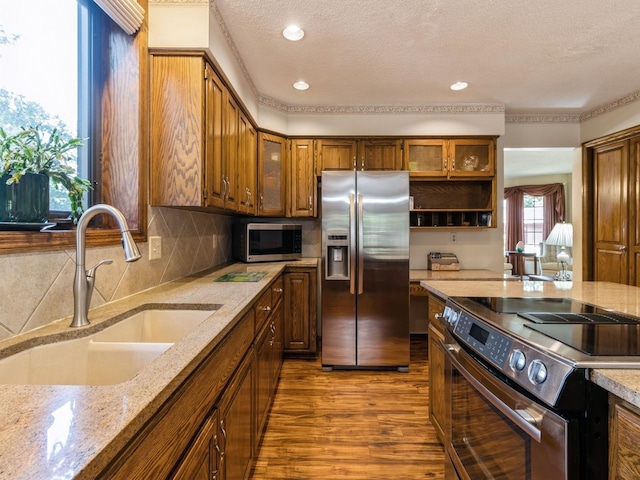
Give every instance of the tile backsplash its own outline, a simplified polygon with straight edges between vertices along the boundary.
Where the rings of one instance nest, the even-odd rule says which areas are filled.
[[[97,271],[91,306],[94,307],[221,264],[231,260],[231,227],[233,218],[221,215],[158,207],[149,207],[148,236],[161,236],[161,259],[149,260],[148,243],[138,243],[142,258],[136,262],[126,264],[120,245],[87,249],[85,265],[89,268],[104,259],[113,259],[113,264],[101,266]],[[73,300],[72,287],[75,270],[75,250],[58,250],[54,251],[0,256],[0,339],[8,338],[73,314]]]
[[[227,262],[232,260],[231,246],[233,217],[215,214],[159,207],[149,207],[148,237],[161,236],[161,259],[149,260],[149,242],[137,244],[143,257],[136,262],[126,263],[120,245],[87,249],[85,264],[88,269],[104,259],[113,259],[113,264],[101,266],[97,271],[95,288],[92,297],[91,308],[101,305]],[[73,314],[73,297],[72,288],[75,271],[75,250],[58,250],[54,251],[0,256],[0,340],[34,329]],[[303,257],[320,257],[321,224],[319,219],[273,219],[261,218],[254,221],[300,223],[303,227]]]

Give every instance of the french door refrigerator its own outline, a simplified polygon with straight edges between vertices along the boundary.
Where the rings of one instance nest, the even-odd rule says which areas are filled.
[[[338,368],[396,368],[400,371],[408,371],[410,350],[409,335],[409,175],[406,171],[377,171],[373,172],[337,171],[323,171],[321,180],[322,212],[322,359],[323,371]]]

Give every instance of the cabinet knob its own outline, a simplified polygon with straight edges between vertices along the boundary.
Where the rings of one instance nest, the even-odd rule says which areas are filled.
[[[273,291],[277,293],[282,293],[283,291],[283,289],[278,287],[279,288],[274,288]]]
[[[261,308],[263,309],[261,310],[266,311],[271,311],[271,307],[269,306],[265,306]]]

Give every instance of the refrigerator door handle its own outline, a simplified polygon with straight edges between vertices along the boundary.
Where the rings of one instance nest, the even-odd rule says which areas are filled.
[[[349,253],[350,263],[349,267],[350,271],[350,294],[355,294],[355,288],[356,278],[355,274],[356,270],[356,257],[355,253],[356,247],[356,237],[355,198],[354,194],[349,194]]]
[[[358,263],[358,295],[363,294],[364,261],[363,249],[364,235],[364,226],[363,228],[364,220],[363,195],[358,193],[358,219],[357,223],[358,231],[357,251]]]

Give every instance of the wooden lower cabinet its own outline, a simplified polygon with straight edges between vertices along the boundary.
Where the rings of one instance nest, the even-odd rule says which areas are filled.
[[[627,404],[612,396],[610,401],[609,430],[609,480],[640,480],[640,409]]]
[[[287,267],[284,274],[284,354],[288,357],[302,357],[315,358],[317,354],[317,343],[316,339],[317,321],[317,267]]]
[[[277,385],[282,364],[283,348],[283,290],[282,277],[278,277],[255,301],[250,309],[153,416],[97,477],[122,480],[162,479],[181,480],[243,480],[248,479]]]
[[[256,410],[255,439],[260,439],[267,421],[269,410],[275,394],[281,369],[283,356],[282,327],[283,322],[282,301],[276,305],[269,320],[264,326],[255,343],[255,398]],[[260,443],[256,441],[253,448],[256,455]]]
[[[444,341],[444,325],[440,316],[444,310],[445,303],[439,298],[429,293],[428,302],[429,338],[428,342],[429,370],[429,417],[440,442],[444,443],[444,432],[446,427],[444,423],[446,416],[445,387],[445,352],[439,341],[440,340]]]
[[[219,480],[242,480],[249,477],[253,455],[253,412],[252,408],[253,396],[253,352],[249,351],[234,378],[226,389],[218,403],[220,437],[219,441],[220,449],[220,471]]]
[[[173,480],[220,480],[219,460],[218,427],[218,417],[217,410],[214,410],[207,420],[190,448],[175,473],[171,478]]]

